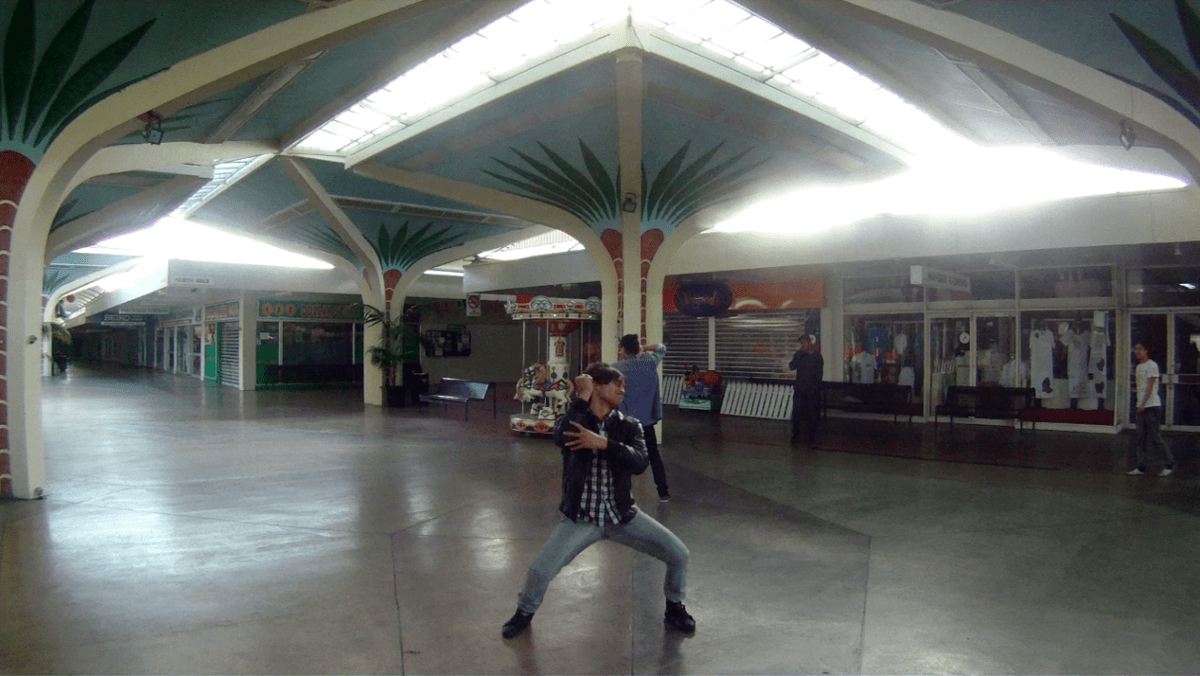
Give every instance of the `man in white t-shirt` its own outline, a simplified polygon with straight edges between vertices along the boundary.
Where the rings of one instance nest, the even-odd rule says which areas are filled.
[[[1136,394],[1136,436],[1138,463],[1137,467],[1127,473],[1131,476],[1145,475],[1152,450],[1160,450],[1164,458],[1164,467],[1157,475],[1161,477],[1169,476],[1173,471],[1174,461],[1172,452],[1160,435],[1159,427],[1162,419],[1161,415],[1162,405],[1158,392],[1160,373],[1157,363],[1149,358],[1149,354],[1145,345],[1139,342],[1135,344],[1134,353],[1138,364],[1135,370]]]

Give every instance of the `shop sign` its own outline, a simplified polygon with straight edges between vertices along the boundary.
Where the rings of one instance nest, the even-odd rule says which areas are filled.
[[[204,307],[204,315],[206,321],[214,321],[230,319],[237,319],[240,309],[240,301],[230,301],[228,302]]]
[[[127,315],[132,315],[136,314],[145,315],[167,315],[171,314],[172,310],[168,308],[131,307],[129,308],[123,307],[118,309],[118,314]]]
[[[213,279],[210,277],[186,276],[176,276],[171,279],[171,285],[198,286],[208,286],[213,284]]]
[[[505,310],[515,319],[575,319],[592,320],[597,319],[600,313],[600,299],[593,297],[586,299],[573,299],[553,298],[544,296],[518,295],[515,301],[506,302]]]
[[[263,301],[259,305],[259,317],[265,318],[311,319],[351,321],[362,321],[362,309],[353,305],[330,303]]]
[[[100,324],[104,326],[144,326],[147,318],[143,315],[138,315],[115,313],[104,313],[101,317]]]
[[[668,277],[664,280],[663,293],[663,312],[670,314],[680,313],[695,316],[716,316],[727,310],[740,313],[745,312],[812,309],[826,307],[826,289],[824,280],[750,281],[731,281],[727,283],[704,283],[682,284],[674,277]]]
[[[970,280],[968,276],[919,265],[912,265],[910,269],[910,281],[912,285],[934,288],[942,288],[969,294],[971,290]]]

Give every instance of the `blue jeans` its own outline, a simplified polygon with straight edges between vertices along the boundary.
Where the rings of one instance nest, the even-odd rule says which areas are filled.
[[[1158,451],[1163,456],[1166,466],[1170,467],[1174,465],[1174,459],[1170,447],[1163,439],[1160,432],[1161,414],[1161,407],[1146,407],[1142,413],[1136,413],[1136,432],[1135,441],[1137,449],[1138,463],[1138,468],[1144,471],[1147,463],[1153,460],[1154,451]]]
[[[604,528],[584,521],[574,522],[563,516],[528,571],[523,589],[519,598],[518,609],[533,614],[540,606],[550,581],[581,552],[599,540],[608,539],[650,555],[667,564],[664,586],[667,601],[680,602],[684,600],[689,551],[682,541],[664,526],[640,510],[632,520],[624,524],[608,524]]]

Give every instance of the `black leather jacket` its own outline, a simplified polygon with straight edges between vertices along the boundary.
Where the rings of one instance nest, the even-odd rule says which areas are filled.
[[[599,433],[601,422],[591,410],[587,402],[577,399],[556,426],[553,440],[561,449],[563,460],[562,495],[559,509],[569,520],[578,521],[583,490],[593,453],[606,454],[613,480],[614,500],[621,523],[628,523],[638,513],[631,493],[631,477],[645,471],[648,465],[648,457],[641,425],[634,419],[626,417],[616,410],[603,421],[608,447],[602,451],[572,450],[565,446],[575,437],[565,436],[564,432],[576,430],[571,422],[577,422],[589,430]]]

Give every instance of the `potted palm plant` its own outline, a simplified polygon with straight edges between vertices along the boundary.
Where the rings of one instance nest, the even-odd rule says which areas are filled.
[[[365,303],[357,304],[362,308],[364,324],[368,326],[378,325],[381,329],[380,344],[366,348],[366,356],[370,364],[382,370],[382,399],[385,406],[392,407],[404,407],[405,387],[396,382],[402,366],[412,351],[409,340],[406,340],[406,328],[402,317],[392,317],[385,311]]]

